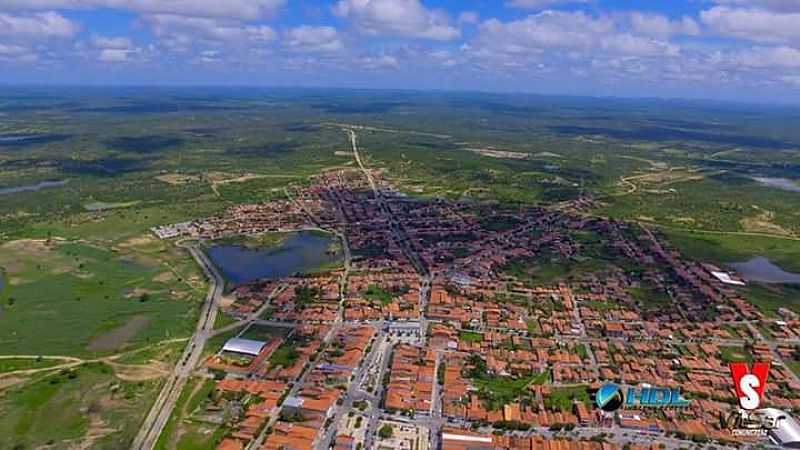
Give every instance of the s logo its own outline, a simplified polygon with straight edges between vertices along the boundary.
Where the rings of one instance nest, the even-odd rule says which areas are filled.
[[[739,362],[730,363],[730,369],[733,380],[736,393],[741,408],[745,410],[753,410],[758,408],[763,397],[767,378],[770,366],[770,362],[758,362],[753,364],[749,369],[747,363]]]

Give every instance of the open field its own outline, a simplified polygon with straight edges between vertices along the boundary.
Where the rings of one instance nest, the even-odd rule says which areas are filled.
[[[150,254],[121,248],[109,249],[90,244],[55,240],[45,241],[28,240],[3,243],[0,262],[5,268],[9,284],[3,294],[4,299],[3,334],[0,338],[3,354],[86,355],[104,354],[159,340],[188,334],[197,307],[198,291],[206,284],[194,268],[181,261],[180,251]]]
[[[69,448],[84,445],[88,448],[106,449],[110,450],[124,448],[132,437],[158,385],[157,381],[126,381],[116,376],[113,368],[105,364],[91,364],[32,380],[24,386],[8,388],[0,399],[0,448],[36,448],[45,445],[61,448]],[[52,413],[60,410],[60,414]]]

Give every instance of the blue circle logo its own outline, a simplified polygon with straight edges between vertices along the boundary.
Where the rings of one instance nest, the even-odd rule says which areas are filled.
[[[606,383],[600,387],[595,396],[595,404],[601,409],[607,412],[613,412],[620,408],[624,402],[624,396],[621,388],[617,385],[613,383]]]

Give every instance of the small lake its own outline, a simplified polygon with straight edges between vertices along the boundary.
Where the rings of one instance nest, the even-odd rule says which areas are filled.
[[[207,253],[210,259],[228,281],[234,284],[241,284],[265,278],[278,278],[292,275],[299,272],[306,272],[341,260],[341,253],[332,254],[329,250],[336,241],[334,237],[308,232],[292,233],[278,246],[264,249],[250,248],[240,245],[218,245],[209,247]]]
[[[800,284],[800,273],[794,273],[786,271],[766,258],[761,256],[756,256],[747,261],[728,264],[733,268],[745,279],[749,281],[757,281],[767,283]]]
[[[1,188],[0,186],[0,195],[11,195],[24,192],[31,192],[38,191],[44,189],[64,186],[68,182],[65,180],[60,180],[58,181],[43,181],[33,184],[13,187]]]
[[[67,140],[72,136],[64,134],[42,134],[20,133],[11,133],[9,134],[0,134],[0,146],[5,147],[22,147],[40,144],[45,144]]]
[[[795,181],[790,179],[784,178],[773,178],[757,177],[753,179],[761,184],[770,187],[776,188],[787,191],[800,193],[800,185]]]

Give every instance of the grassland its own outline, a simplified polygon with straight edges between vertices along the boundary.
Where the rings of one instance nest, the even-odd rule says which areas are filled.
[[[723,264],[743,261],[758,255],[766,256],[774,263],[780,266],[786,271],[800,272],[800,240],[794,240],[778,237],[756,236],[736,234],[712,233],[703,233],[663,228],[663,232],[669,241],[689,257],[718,264]]]
[[[466,342],[477,343],[482,342],[483,338],[483,334],[481,333],[466,331],[460,331],[459,334],[459,340]]]
[[[581,386],[559,387],[555,387],[551,388],[550,393],[545,399],[544,403],[546,408],[555,411],[572,411],[573,402],[578,401],[588,405],[590,400],[588,390],[588,386],[582,385]]]
[[[0,448],[37,448],[43,446],[58,448],[70,448],[81,442],[90,444],[92,448],[113,450],[126,447],[132,438],[158,385],[157,381],[126,381],[114,375],[114,369],[105,364],[89,364],[80,367],[35,379],[24,385],[8,388],[0,399]]]
[[[214,450],[226,431],[226,427],[198,420],[193,416],[200,411],[201,407],[210,397],[214,390],[215,380],[192,378],[187,383],[176,404],[174,412],[168,421],[154,448],[158,450],[174,449],[179,450]]]
[[[0,262],[5,268],[10,283],[3,294],[5,303],[3,320],[2,352],[6,354],[91,356],[105,354],[188,334],[205,282],[189,261],[184,262],[178,250],[149,251],[144,247],[158,244],[149,242],[138,247],[114,246],[110,248],[82,242],[51,240],[14,241],[1,245]]]

